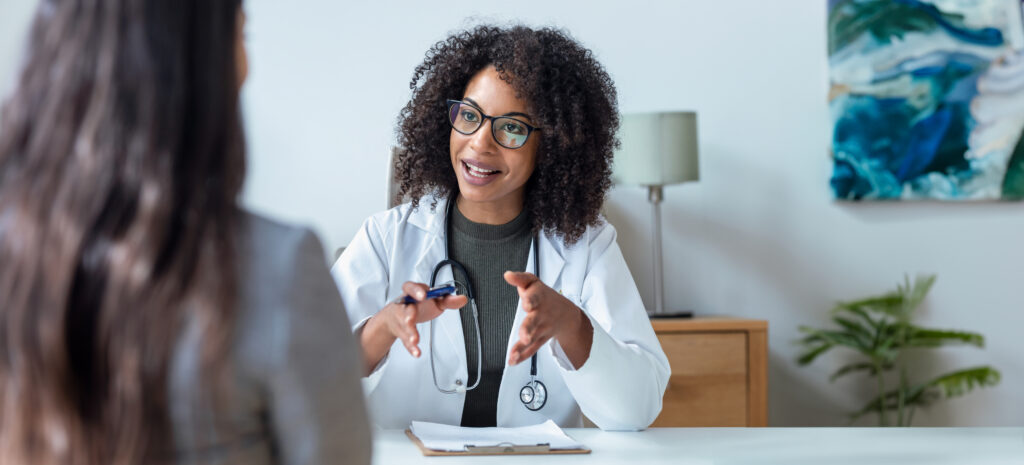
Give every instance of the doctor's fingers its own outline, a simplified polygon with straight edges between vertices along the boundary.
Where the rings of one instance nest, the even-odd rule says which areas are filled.
[[[426,296],[426,294],[429,288],[426,284],[408,281],[402,285],[402,289],[405,294],[412,297],[417,300],[423,300]]]
[[[410,305],[416,309],[416,313],[414,323],[423,323],[434,319],[441,315],[447,307],[445,305],[445,301],[442,299],[429,299]]]
[[[392,330],[396,337],[400,339],[406,348],[414,357],[418,357],[420,353],[419,349],[417,345],[419,341],[419,334],[416,328],[416,318],[417,310],[415,305],[403,305],[396,313],[397,317],[392,321],[393,325]]]
[[[544,286],[532,286],[526,289],[522,288],[517,288],[517,289],[524,312],[531,312],[542,306],[543,300]]]
[[[533,356],[550,338],[547,338],[543,340],[538,340],[528,343],[522,340],[518,341],[513,347],[510,352],[509,365],[515,365],[524,360],[526,360]]]
[[[468,297],[464,295],[449,295],[437,300],[438,304],[441,309],[459,309],[465,306],[468,302]]]
[[[549,318],[537,313],[526,316],[520,325],[519,332],[519,342],[529,345],[536,343],[542,344],[553,337],[555,333],[554,326]]]
[[[539,278],[534,274],[526,272],[506,271],[503,276],[507,283],[518,288],[529,288],[535,283],[539,281]]]

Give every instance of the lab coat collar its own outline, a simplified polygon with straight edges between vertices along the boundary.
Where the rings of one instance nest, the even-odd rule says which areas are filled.
[[[440,198],[428,195],[421,198],[417,209],[408,211],[408,223],[421,229],[436,237],[444,237],[444,227],[445,213],[448,201],[447,198]],[[436,207],[432,209],[431,206],[436,201]],[[410,205],[405,208],[411,208]]]

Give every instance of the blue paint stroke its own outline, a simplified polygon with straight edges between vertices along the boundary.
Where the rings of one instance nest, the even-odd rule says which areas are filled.
[[[930,165],[935,158],[940,144],[951,124],[952,112],[948,109],[943,109],[917,122],[911,129],[902,158],[902,162],[896,174],[897,180],[902,183],[923,173],[926,167]]]
[[[906,74],[916,77],[926,77],[939,74],[951,67],[953,72],[961,77],[976,71],[986,69],[991,61],[970,53],[954,51],[940,51],[931,52],[922,56],[909,58],[901,61],[886,69],[877,71],[871,82],[877,83],[898,78]]]
[[[924,3],[918,0],[893,0],[894,2],[916,8],[922,11],[932,18],[938,25],[947,31],[956,38],[971,43],[989,46],[996,46],[1004,43],[1002,32],[998,28],[989,27],[973,30],[969,28],[957,26],[949,22],[938,8],[933,5]]]
[[[838,115],[834,129],[833,146],[835,161],[831,183],[836,199],[901,198],[905,185],[926,190],[917,192],[928,196],[929,182],[917,182],[929,176],[957,179],[971,176],[969,164],[964,157],[970,127],[974,124],[966,104],[942,104],[933,110],[923,111],[902,98],[878,98],[866,95],[847,95],[833,101],[833,112]]]

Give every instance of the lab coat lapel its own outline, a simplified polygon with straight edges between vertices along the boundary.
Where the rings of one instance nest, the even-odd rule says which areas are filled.
[[[421,328],[421,348],[425,355],[430,355],[422,344],[429,344],[430,338],[436,335],[437,339],[434,343],[435,354],[433,355],[437,364],[437,381],[442,388],[452,389],[454,380],[459,379],[466,381],[466,357],[463,330],[459,311],[446,311],[434,321],[435,329],[434,335],[423,334],[423,330],[430,331],[428,323]],[[423,247],[419,258],[414,266],[416,276],[428,285],[436,265],[445,259],[445,215],[446,201],[440,200],[436,208],[431,212],[429,198],[424,198],[419,209],[410,214],[409,223],[423,229],[424,234]],[[451,266],[445,266],[438,273],[436,284],[453,281]]]

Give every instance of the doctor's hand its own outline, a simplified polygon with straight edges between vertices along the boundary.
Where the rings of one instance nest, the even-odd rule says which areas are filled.
[[[423,283],[405,282],[403,286],[403,292],[417,300],[414,304],[390,303],[383,308],[366,323],[360,335],[360,342],[364,353],[365,374],[369,374],[385,356],[396,339],[401,339],[402,343],[412,356],[418,357],[422,354],[418,345],[420,338],[415,324],[429,321],[439,316],[447,309],[457,309],[466,305],[468,297],[459,295],[449,295],[442,298],[425,299],[429,287]]]
[[[550,288],[531,273],[507,271],[503,274],[506,281],[516,287],[526,316],[521,323],[519,331],[519,339],[511,349],[508,364],[513,365],[528,359],[552,338],[556,339],[576,369],[580,368],[589,357],[593,335],[593,328],[589,319],[579,307],[559,293]]]

